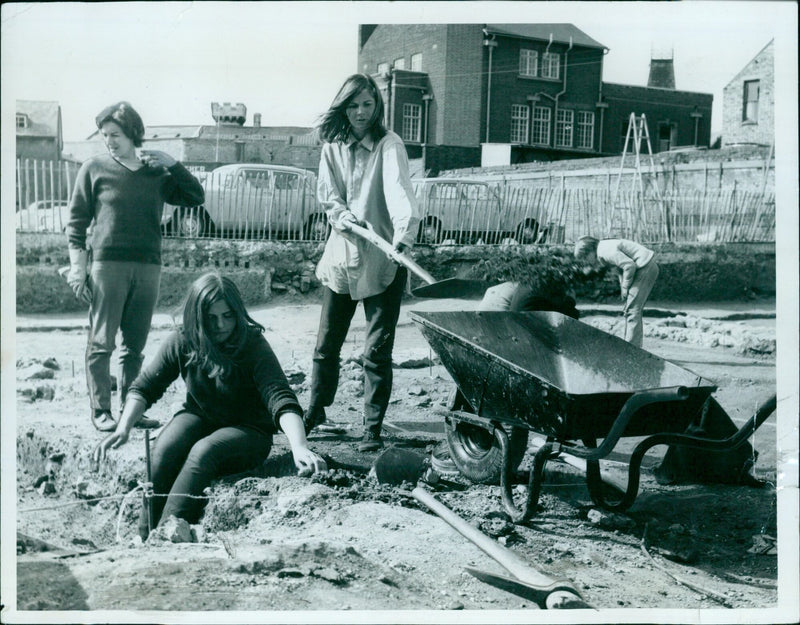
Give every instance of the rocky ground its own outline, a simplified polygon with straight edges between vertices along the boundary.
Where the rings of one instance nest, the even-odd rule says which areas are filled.
[[[481,582],[464,570],[469,566],[503,575],[506,570],[410,496],[408,489],[381,484],[368,471],[379,454],[357,454],[362,390],[358,361],[364,317],[357,317],[344,351],[343,382],[329,418],[343,425],[345,433],[313,432],[311,446],[331,459],[332,470],[308,479],[293,475],[284,437],[278,436],[270,461],[250,474],[229,477],[214,485],[200,526],[167,525],[143,544],[135,534],[142,493],[132,491],[145,477],[144,433],[136,429],[130,442],[100,467],[92,467],[90,453],[101,437],[89,424],[83,374],[84,330],[62,325],[56,331],[17,331],[17,609],[22,610],[154,610],[158,621],[174,612],[223,610],[294,611],[338,611],[331,619],[348,621],[347,610],[417,611],[388,619],[409,620],[459,610],[535,610],[535,602]],[[716,608],[749,609],[773,607],[777,602],[776,419],[773,415],[751,438],[759,453],[753,473],[766,484],[761,488],[725,485],[660,486],[651,473],[665,449],[657,447],[646,457],[639,498],[625,514],[606,513],[592,505],[581,473],[568,465],[550,461],[537,515],[526,524],[513,525],[504,514],[498,486],[472,484],[456,474],[437,486],[422,486],[453,511],[548,576],[570,580],[590,605],[601,610],[640,608],[705,610]],[[712,320],[696,314],[647,318],[645,348],[718,383],[715,397],[739,425],[775,390],[775,319]],[[408,309],[454,308],[452,301],[404,304],[395,350],[395,384],[385,432],[387,444],[426,455],[443,439],[443,419],[435,411],[444,407],[454,383],[407,316]],[[319,306],[296,302],[255,311],[300,398],[305,403]],[[183,390],[178,382],[148,414],[166,423]],[[623,480],[626,455],[636,441],[627,438],[606,464],[607,472]],[[597,314],[584,321],[610,332],[619,331],[617,317]],[[151,356],[169,332],[162,326],[152,332],[145,356]],[[531,448],[520,466],[528,468]]]

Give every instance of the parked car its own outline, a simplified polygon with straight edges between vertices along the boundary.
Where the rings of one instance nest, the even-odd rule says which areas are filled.
[[[69,203],[64,200],[40,200],[30,203],[27,208],[19,210],[16,214],[16,230],[20,231],[43,232],[65,232],[69,219]]]
[[[202,236],[214,233],[245,237],[267,237],[320,240],[326,238],[328,225],[325,213],[316,200],[316,174],[303,169],[287,166],[242,163],[221,166],[211,172],[201,181],[205,190],[205,204],[195,207],[181,207],[165,204],[162,222],[165,232],[187,236]]]
[[[511,192],[504,194],[498,184],[469,179],[443,178],[426,179],[417,179],[413,181],[422,216],[417,239],[419,243],[434,244],[449,240],[458,243],[500,243],[508,239],[524,244],[542,242],[544,233],[540,226],[543,222],[543,211],[531,205],[531,194]]]

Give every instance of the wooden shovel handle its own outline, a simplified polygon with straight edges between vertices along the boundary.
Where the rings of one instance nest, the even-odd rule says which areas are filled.
[[[347,222],[344,227],[349,231],[357,235],[376,246],[394,261],[411,271],[428,284],[432,284],[436,282],[435,278],[408,256],[398,251],[388,242],[370,228],[365,228],[351,222]]]
[[[572,586],[571,583],[551,578],[533,568],[513,552],[481,532],[456,514],[436,499],[430,493],[419,487],[412,489],[412,496],[427,507],[465,537],[509,571],[515,578],[532,585],[542,587],[557,587]]]

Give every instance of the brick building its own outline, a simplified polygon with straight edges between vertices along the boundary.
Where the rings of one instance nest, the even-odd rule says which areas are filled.
[[[508,162],[516,163],[617,154],[622,152],[624,135],[631,112],[646,115],[654,152],[679,145],[709,145],[712,95],[680,91],[664,86],[635,87],[602,82],[603,59],[608,49],[571,24],[372,24],[359,26],[358,70],[375,76],[381,86],[387,112],[387,124],[405,140],[411,158],[423,158],[426,169],[435,172],[441,169],[480,165],[483,146],[499,144],[507,148]],[[670,60],[658,59],[655,65],[662,82],[674,76]]]
[[[727,145],[747,143],[770,145],[774,139],[774,42],[770,41],[723,89],[723,115],[722,144]]]

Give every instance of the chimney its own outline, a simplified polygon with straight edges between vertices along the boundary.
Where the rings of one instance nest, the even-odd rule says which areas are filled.
[[[651,50],[651,57],[647,87],[654,87],[675,90],[675,78],[673,60],[673,52],[670,48],[668,51],[657,51]]]
[[[261,126],[261,114],[259,113],[254,113],[253,118],[253,127],[258,128],[262,127]]]

